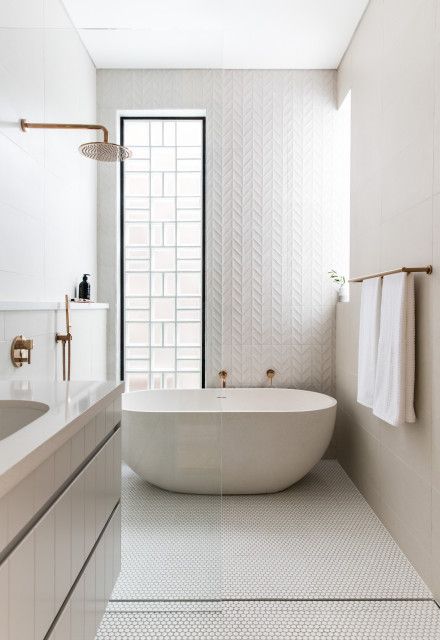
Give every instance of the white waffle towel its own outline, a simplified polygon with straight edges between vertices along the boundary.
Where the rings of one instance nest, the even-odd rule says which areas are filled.
[[[371,408],[373,407],[376,372],[376,366],[379,337],[381,296],[382,282],[382,278],[374,278],[363,281],[362,286],[360,313],[359,342],[358,367],[358,379],[357,402]]]
[[[414,410],[415,356],[415,308],[414,279],[413,274],[399,273],[384,277],[382,293],[380,328],[373,409],[374,415],[394,426],[415,422],[416,418]]]

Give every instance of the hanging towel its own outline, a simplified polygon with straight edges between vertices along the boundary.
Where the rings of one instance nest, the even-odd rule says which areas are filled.
[[[379,345],[378,350],[373,410],[374,415],[394,426],[400,425],[406,422],[411,423],[415,422],[414,401],[415,361],[415,308],[414,279],[413,274],[399,273],[384,277],[381,308]]]
[[[371,408],[373,407],[374,390],[375,386],[377,352],[379,339],[380,311],[382,280],[381,278],[373,278],[363,281],[362,286],[360,314],[359,341],[358,368],[358,383],[357,400],[359,403]]]

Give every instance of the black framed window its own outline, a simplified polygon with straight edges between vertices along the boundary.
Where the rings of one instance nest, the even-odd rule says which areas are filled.
[[[121,164],[121,375],[126,381],[127,390],[175,388],[199,388],[204,386],[204,328],[205,146],[205,119],[201,117],[121,117],[121,143],[130,148],[133,157]]]

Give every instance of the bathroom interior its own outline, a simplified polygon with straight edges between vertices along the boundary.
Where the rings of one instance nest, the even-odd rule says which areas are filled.
[[[440,633],[440,0],[143,0],[0,0],[0,640],[309,640],[435,640]]]

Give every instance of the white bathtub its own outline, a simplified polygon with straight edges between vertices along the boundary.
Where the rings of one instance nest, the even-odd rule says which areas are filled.
[[[256,388],[251,389],[156,390],[127,393],[123,397],[123,459],[134,471],[150,483],[169,491],[204,494],[250,494],[278,492],[288,487],[303,477],[321,458],[329,444],[333,433],[337,400],[325,395],[301,390]]]

